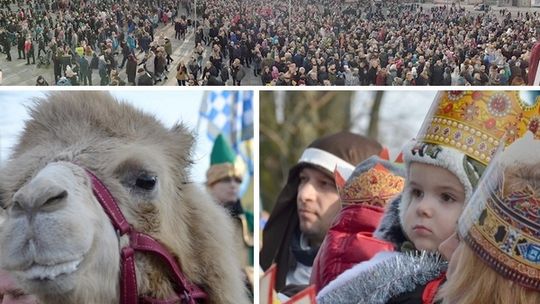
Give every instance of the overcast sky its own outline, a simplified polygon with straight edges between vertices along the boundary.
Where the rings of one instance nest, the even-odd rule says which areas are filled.
[[[427,91],[385,91],[383,96],[382,103],[380,110],[379,131],[379,141],[390,150],[392,158],[398,155],[403,145],[409,140],[416,136],[429,109],[436,97],[437,91]],[[355,126],[352,130],[364,135],[368,126],[369,120],[369,112],[371,109],[375,92],[371,91],[357,91],[355,95],[352,116],[355,121]]]
[[[196,129],[199,116],[198,112],[203,96],[203,91],[171,91],[167,90],[157,91],[133,91],[111,91],[112,94],[147,112],[152,113],[168,127],[172,126],[177,121],[182,121],[192,128]],[[6,161],[12,147],[16,142],[26,120],[29,118],[25,107],[33,103],[31,98],[44,95],[39,91],[0,91],[0,163]],[[213,144],[205,137],[206,129],[206,123],[201,123],[194,157],[195,163],[192,173],[194,181],[201,182],[205,181],[205,172],[209,165],[209,155]]]
[[[391,149],[392,155],[396,155],[406,139],[414,138],[437,92],[433,91],[386,91],[384,96],[381,110],[380,135],[380,141]],[[139,90],[121,91],[115,90],[112,94],[131,103],[142,110],[153,113],[168,127],[177,121],[183,121],[192,128],[196,129],[199,116],[198,112],[204,94],[203,91],[184,91],[180,92],[167,90],[154,91],[143,91]],[[32,103],[31,97],[43,96],[42,91],[13,91],[0,91],[0,163],[6,161],[9,155],[11,147],[15,144],[25,122],[28,118],[26,107]],[[205,135],[206,131],[206,123],[201,123],[198,131],[199,135],[195,152],[195,165],[192,170],[194,180],[202,183],[205,179],[205,173],[209,164],[209,156],[212,144]],[[352,131],[363,132],[367,125],[367,114],[371,106],[373,91],[357,91],[355,95],[355,104],[352,111],[353,117],[358,117],[357,126]]]

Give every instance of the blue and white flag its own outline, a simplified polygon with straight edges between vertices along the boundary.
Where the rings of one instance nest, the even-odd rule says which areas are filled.
[[[229,141],[236,153],[243,159],[249,170],[249,174],[253,175],[253,164],[251,144],[250,139],[252,139],[254,131],[253,116],[253,91],[212,91],[205,95],[200,108],[200,116],[199,125],[202,119],[206,119],[208,123],[207,130],[207,138],[213,142],[219,134],[223,134]]]
[[[208,121],[207,134],[208,139],[213,142],[220,133],[227,137],[233,144],[234,142],[230,137],[233,127],[232,121],[233,117],[233,109],[236,98],[236,92],[224,91],[212,91],[205,95],[199,112],[200,114],[200,118],[204,118]]]

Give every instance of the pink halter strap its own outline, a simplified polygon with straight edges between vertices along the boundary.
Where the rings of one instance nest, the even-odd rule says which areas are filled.
[[[121,268],[120,291],[120,304],[150,303],[157,304],[182,303],[191,304],[195,304],[199,301],[203,301],[207,298],[207,294],[199,287],[188,280],[184,275],[179,264],[166,248],[152,237],[148,235],[134,230],[132,226],[128,223],[115,200],[106,186],[89,170],[85,169],[91,179],[92,183],[93,192],[107,215],[110,219],[115,229],[119,232],[120,236],[127,234],[130,240],[128,245],[121,249]],[[159,300],[148,297],[138,297],[136,274],[135,269],[135,259],[134,255],[135,251],[150,253],[159,257],[162,262],[166,263],[171,271],[172,277],[178,288],[178,293],[175,297],[165,300]]]

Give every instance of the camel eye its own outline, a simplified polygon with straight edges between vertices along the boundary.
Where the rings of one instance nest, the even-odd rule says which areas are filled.
[[[157,182],[157,176],[146,174],[148,173],[143,173],[137,177],[135,184],[138,188],[140,188],[144,190],[153,190]]]

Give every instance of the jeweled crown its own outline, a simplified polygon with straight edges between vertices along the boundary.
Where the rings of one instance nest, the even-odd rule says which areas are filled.
[[[456,149],[485,165],[487,165],[501,144],[501,140],[505,139],[505,145],[510,144],[529,130],[538,136],[540,132],[540,102],[527,102],[518,91],[447,91],[439,94],[430,114],[426,120],[417,138],[418,141],[448,146]]]
[[[404,178],[393,173],[380,164],[378,164],[358,175],[352,176],[346,183],[337,170],[335,173],[336,183],[341,200],[344,205],[353,204],[363,204],[378,207],[385,207],[389,199],[395,196],[401,192],[404,186]]]
[[[462,238],[480,258],[501,275],[526,287],[535,290],[540,290],[540,194],[538,190],[538,181],[529,170],[540,163],[540,158],[537,153],[540,148],[540,140],[535,140],[533,134],[527,134],[511,145],[492,163],[482,182],[464,210],[459,220],[458,230]],[[517,183],[515,176],[519,177]]]

